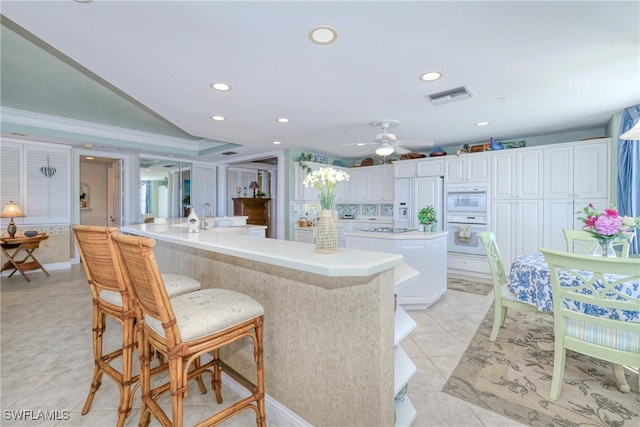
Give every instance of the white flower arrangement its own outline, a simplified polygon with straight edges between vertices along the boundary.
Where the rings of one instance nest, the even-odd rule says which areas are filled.
[[[348,181],[349,176],[346,172],[329,167],[321,168],[308,174],[303,181],[305,187],[315,187],[320,193],[320,201],[322,209],[332,209],[335,196],[335,190],[339,182],[344,181]]]

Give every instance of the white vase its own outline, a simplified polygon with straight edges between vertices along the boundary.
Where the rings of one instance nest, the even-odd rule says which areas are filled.
[[[189,216],[187,217],[188,231],[189,232],[199,232],[200,219],[193,208],[191,208]]]
[[[338,251],[337,240],[337,230],[333,215],[333,210],[328,210],[322,209],[315,234],[315,251],[319,253],[328,254],[334,253]]]

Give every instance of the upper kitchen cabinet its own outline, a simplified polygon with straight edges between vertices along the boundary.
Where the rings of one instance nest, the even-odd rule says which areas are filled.
[[[394,170],[393,165],[383,165],[379,166],[371,167],[366,168],[366,202],[388,202],[392,203],[394,200]]]
[[[544,198],[549,199],[555,198],[570,199],[593,199],[608,198],[609,182],[609,152],[610,138],[604,138],[595,140],[582,141],[556,148],[544,148]]]
[[[416,174],[416,162],[404,160],[405,161],[398,161],[393,164],[394,172],[394,178],[413,178]]]
[[[486,182],[490,180],[491,176],[491,157],[487,154],[464,154],[460,156],[448,158],[445,164],[445,172],[444,176],[445,183],[480,182]]]
[[[495,151],[492,156],[492,199],[539,199],[543,198],[543,149],[520,149],[516,150]]]
[[[416,176],[420,177],[425,176],[444,176],[445,163],[443,159],[432,159],[420,161],[416,163]]]
[[[295,183],[294,185],[295,191],[294,197],[296,201],[311,201],[318,200],[318,190],[311,186],[307,188],[304,184],[304,180],[307,175],[307,171],[296,164],[295,169],[294,175]],[[313,172],[317,170],[323,165],[315,163],[309,162],[307,164]]]
[[[393,164],[395,178],[407,178],[427,176],[444,176],[445,162],[443,159],[439,159],[431,158],[432,159],[414,160],[407,160],[399,161]]]

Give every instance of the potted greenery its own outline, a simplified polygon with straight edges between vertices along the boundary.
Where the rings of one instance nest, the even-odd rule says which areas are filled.
[[[312,159],[315,157],[311,154],[305,154],[303,151],[300,156],[298,160],[298,165],[309,174],[312,170],[311,169],[306,162],[314,160]]]
[[[437,223],[437,217],[435,209],[433,206],[426,206],[419,211],[417,215],[418,221],[423,227],[425,232],[434,231]]]

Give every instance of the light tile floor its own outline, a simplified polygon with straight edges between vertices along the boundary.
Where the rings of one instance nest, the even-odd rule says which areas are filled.
[[[90,412],[83,417],[80,413],[89,388],[92,369],[90,294],[82,266],[76,265],[70,270],[52,271],[50,278],[41,273],[31,273],[32,282],[27,282],[19,276],[1,279],[0,290],[1,310],[0,395],[0,426],[82,426],[107,427],[115,425],[118,388],[110,378],[104,376],[101,388],[96,395]],[[453,397],[440,391],[468,344],[493,301],[493,295],[483,296],[449,290],[442,299],[425,311],[408,311],[419,325],[401,345],[417,366],[417,372],[409,384],[408,395],[419,413],[412,426],[520,426],[516,422]],[[185,404],[185,426],[193,425],[216,410],[211,391],[202,396],[193,384]],[[30,411],[35,419],[39,411],[68,411],[69,420],[14,420],[16,411]],[[105,347],[108,352],[120,344],[119,325],[109,321]],[[253,411],[245,411],[223,424],[227,426],[255,426]],[[136,426],[138,421],[139,397],[136,393],[134,408],[125,425]],[[225,406],[238,397],[224,386]],[[58,418],[66,418],[66,412],[58,412]],[[159,425],[152,417],[151,426]]]

